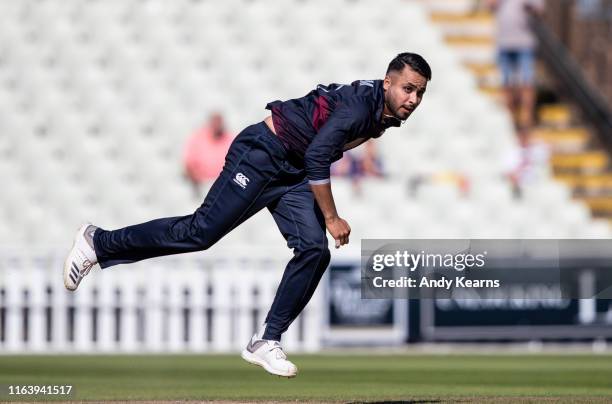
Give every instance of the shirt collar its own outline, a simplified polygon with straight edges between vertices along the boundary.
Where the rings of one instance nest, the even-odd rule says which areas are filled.
[[[377,120],[377,123],[382,126],[383,129],[386,129],[390,127],[400,127],[402,123],[400,119],[390,116],[383,116],[384,107],[385,103],[384,96],[383,80],[375,80],[375,100],[377,107],[375,115]]]

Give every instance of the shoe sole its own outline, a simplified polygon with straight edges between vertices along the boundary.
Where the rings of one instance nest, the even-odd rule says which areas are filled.
[[[64,285],[68,291],[75,291],[78,287],[78,283],[73,287],[70,286],[71,281],[69,277],[72,267],[72,262],[71,258],[74,250],[76,246],[78,239],[84,231],[89,224],[84,224],[78,229],[75,237],[73,241],[73,244],[64,263],[63,272],[63,277]]]
[[[297,373],[282,373],[273,369],[264,361],[260,359],[246,349],[242,351],[241,356],[244,360],[254,365],[260,366],[270,374],[282,377],[288,378],[292,378],[296,377]]]

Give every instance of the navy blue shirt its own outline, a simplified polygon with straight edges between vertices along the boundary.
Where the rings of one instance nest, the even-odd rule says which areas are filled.
[[[293,161],[303,165],[310,183],[321,184],[329,182],[331,164],[342,157],[343,152],[357,146],[371,138],[378,138],[390,126],[400,126],[401,120],[391,117],[383,117],[384,99],[383,80],[358,80],[349,85],[341,84],[319,85],[304,97],[282,101],[275,101],[267,104],[266,109],[271,110],[275,131],[287,150]]]

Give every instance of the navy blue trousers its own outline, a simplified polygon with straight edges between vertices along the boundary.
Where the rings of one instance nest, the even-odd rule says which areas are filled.
[[[281,142],[271,130],[262,122],[246,128],[235,138],[228,151],[222,172],[211,188],[201,206],[192,214],[186,216],[162,218],[112,231],[98,229],[94,235],[94,245],[99,264],[102,268],[134,262],[154,257],[205,250],[209,248],[234,228],[265,207],[270,211],[289,248],[293,249],[294,255],[287,265],[266,319],[267,326],[263,338],[278,340],[308,303],[329,263],[330,258],[323,216],[316,202],[305,177],[304,169],[291,163]]]

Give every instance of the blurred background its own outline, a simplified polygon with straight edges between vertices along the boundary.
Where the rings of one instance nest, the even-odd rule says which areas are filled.
[[[268,212],[262,211],[206,252],[151,260],[127,267],[93,271],[75,294],[64,291],[60,269],[77,227],[87,220],[109,230],[159,217],[189,214],[199,206],[222,165],[230,140],[246,126],[263,120],[267,101],[301,97],[321,83],[383,78],[388,62],[400,51],[420,52],[432,65],[433,77],[423,103],[406,124],[354,151],[334,165],[333,190],[340,214],[352,225],[351,245],[333,252],[332,263],[313,300],[283,338],[285,348],[310,352],[338,346],[402,346],[408,343],[452,341],[588,341],[601,350],[612,336],[612,302],[600,299],[551,299],[526,291],[523,298],[504,301],[360,300],[360,238],[611,238],[612,178],[609,162],[612,145],[612,0],[512,1],[521,7],[509,10],[508,1],[462,0],[73,0],[1,0],[0,11],[0,352],[223,352],[240,350],[263,320],[291,253]],[[518,45],[508,44],[509,35],[519,36]]]

